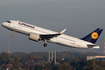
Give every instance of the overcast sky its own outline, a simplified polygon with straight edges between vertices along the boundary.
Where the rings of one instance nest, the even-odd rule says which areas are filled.
[[[38,26],[55,31],[59,32],[63,30],[65,28],[67,28],[65,34],[79,38],[81,38],[85,36],[91,32],[98,28],[101,28],[105,30],[105,0],[0,0],[0,23],[4,22],[8,20],[18,20],[31,24]],[[3,52],[8,52],[8,45],[10,40],[11,42],[11,46],[10,44],[11,49],[11,53],[16,52],[27,52],[25,53],[32,52],[41,52],[48,51],[48,49],[55,49],[58,51],[67,51],[90,52],[94,52],[103,53],[104,49],[104,37],[105,31],[103,31],[103,32],[96,43],[98,45],[101,47],[99,50],[83,49],[71,48],[55,44],[50,43],[49,42],[47,48],[43,47],[43,41],[37,42],[31,41],[28,36],[19,33],[15,33],[14,37],[11,37],[12,31],[10,31],[7,29],[5,29],[1,24],[0,29],[0,53]]]

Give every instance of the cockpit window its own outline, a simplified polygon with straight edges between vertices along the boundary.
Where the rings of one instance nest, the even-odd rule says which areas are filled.
[[[9,23],[11,23],[11,21],[6,21]]]

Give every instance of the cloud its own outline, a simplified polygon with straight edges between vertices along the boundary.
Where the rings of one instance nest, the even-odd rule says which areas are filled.
[[[5,0],[2,0],[0,1],[0,6],[28,6],[28,5],[35,5],[40,3],[46,3],[47,2],[47,3],[49,2],[50,3],[50,2],[57,2],[59,4],[59,3],[62,4],[62,6],[66,7],[66,8],[96,8],[96,7],[105,8],[105,6],[103,6],[104,4],[102,2],[104,2],[105,0],[100,0],[100,1],[96,0],[95,1],[94,0],[93,1],[84,1],[84,0],[80,0],[79,2],[78,0],[65,0],[65,1],[64,0],[7,0],[5,1]],[[100,6],[98,6],[98,3]],[[102,5],[100,5],[102,3]],[[65,4],[64,6],[63,4]],[[81,2],[82,1],[82,2]],[[73,3],[73,4],[72,4]]]
[[[87,8],[89,7],[77,6],[66,6],[66,8]]]
[[[105,6],[66,6],[66,8],[105,8]]]
[[[19,6],[28,5],[33,5],[43,2],[49,2],[60,1],[62,0],[5,0],[7,1],[3,0],[1,1],[0,2],[0,6],[4,6],[13,5]]]

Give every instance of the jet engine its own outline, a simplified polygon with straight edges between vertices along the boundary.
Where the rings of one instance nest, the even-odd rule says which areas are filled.
[[[40,35],[35,33],[31,33],[29,37],[29,39],[33,40],[38,42],[40,38]]]

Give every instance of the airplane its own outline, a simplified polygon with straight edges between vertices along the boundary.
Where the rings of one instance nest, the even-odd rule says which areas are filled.
[[[61,32],[57,32],[50,30],[46,29],[36,26],[23,22],[22,22],[18,20],[10,20],[8,21],[4,22],[3,21],[2,26],[8,29],[13,31],[13,34],[11,36],[13,37],[15,32],[21,33],[29,36],[29,39],[37,42],[41,40],[45,41],[44,42],[43,46],[45,47],[47,46],[47,42],[53,43],[61,45],[68,47],[79,48],[94,49],[98,49],[101,47],[95,44],[100,35],[103,30],[104,29],[98,28],[86,36],[82,38],[78,38],[70,36],[63,34],[66,30],[67,29],[62,30]]]

